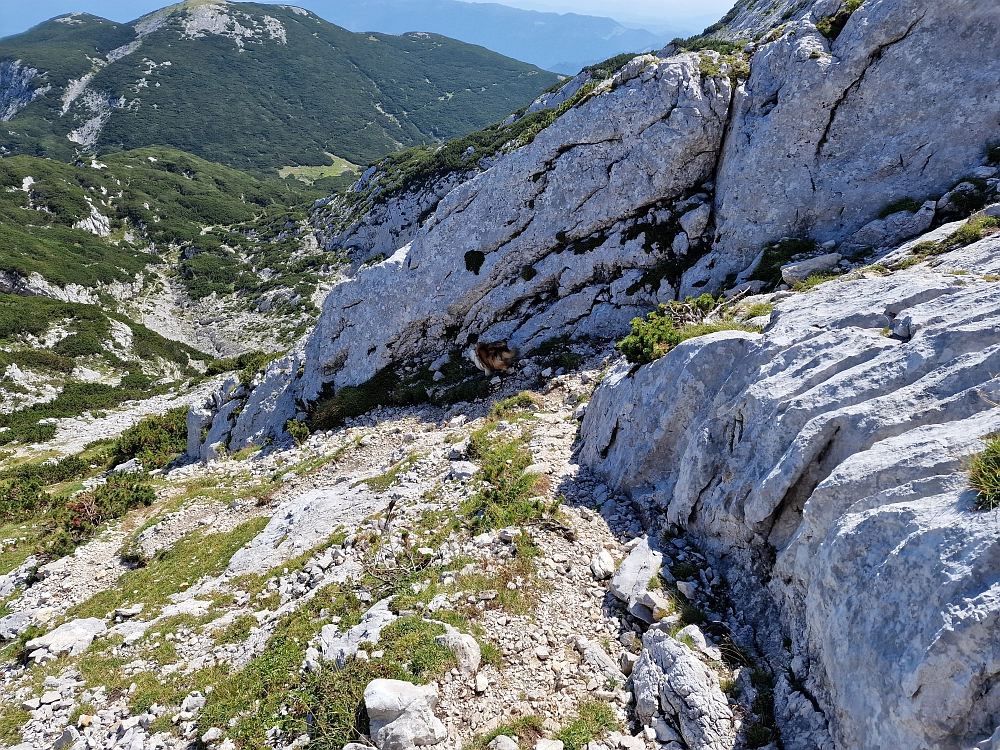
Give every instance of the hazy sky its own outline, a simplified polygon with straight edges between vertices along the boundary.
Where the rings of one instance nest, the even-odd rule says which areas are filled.
[[[657,33],[659,25],[675,27],[679,24],[700,28],[718,19],[732,6],[733,0],[502,0],[502,4],[520,8],[564,13],[571,12],[589,15],[609,16],[631,26],[642,26]],[[176,0],[36,0],[32,2],[17,0],[0,0],[0,37],[21,32],[36,24],[55,16],[74,11],[84,11],[120,22],[128,21],[169,4]],[[272,3],[292,3],[310,9],[310,0],[257,0]]]

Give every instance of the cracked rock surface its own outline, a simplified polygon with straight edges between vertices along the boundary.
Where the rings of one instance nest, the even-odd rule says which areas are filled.
[[[975,512],[967,478],[967,460],[1000,425],[996,404],[1000,390],[1000,286],[992,281],[998,265],[995,237],[935,258],[936,270],[923,264],[885,276],[855,274],[778,302],[763,333],[723,332],[686,342],[665,357],[636,371],[620,366],[603,380],[584,419],[582,460],[640,505],[651,524],[666,520],[683,526],[729,562],[727,575],[761,618],[780,611],[784,631],[792,635],[789,653],[772,643],[774,659],[789,658],[791,672],[823,709],[839,747],[964,748],[993,734],[997,700],[992,685],[1000,673],[994,623],[1000,615],[993,569],[1000,539],[993,513]],[[952,266],[976,267],[973,273],[954,275],[943,270]]]

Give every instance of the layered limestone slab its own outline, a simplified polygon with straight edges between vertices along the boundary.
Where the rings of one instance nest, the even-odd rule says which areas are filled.
[[[975,512],[967,482],[968,457],[983,446],[982,438],[1000,427],[1000,284],[918,268],[883,278],[828,283],[779,303],[763,335],[729,331],[688,341],[660,360],[638,369],[620,366],[604,379],[584,417],[581,460],[644,506],[651,523],[669,521],[684,526],[729,560],[733,581],[764,580],[794,639],[792,665],[825,712],[838,748],[962,748],[992,736],[1000,698],[993,686],[1000,674],[1000,644],[994,636],[1000,612],[1000,588],[995,575],[1000,536],[994,513]],[[982,251],[974,246],[954,253],[954,260],[973,259]]]

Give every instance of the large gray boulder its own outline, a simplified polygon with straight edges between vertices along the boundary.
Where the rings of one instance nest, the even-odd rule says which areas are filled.
[[[687,341],[665,357],[634,372],[622,366],[607,374],[583,421],[581,460],[646,509],[649,523],[672,522],[690,529],[714,555],[726,555],[727,578],[760,632],[773,633],[775,611],[784,617],[783,631],[792,634],[797,675],[823,710],[838,748],[895,748],[959,750],[992,736],[1000,700],[993,686],[1000,671],[1000,645],[995,636],[1000,613],[993,563],[1000,552],[1000,529],[993,513],[974,512],[966,475],[968,456],[982,448],[982,437],[1000,428],[1000,293],[998,283],[915,268],[886,277],[836,281],[778,303],[765,334],[725,332]],[[982,275],[1000,269],[1000,241],[992,238],[938,258],[943,268],[966,265]],[[760,591],[760,576],[771,579],[766,592]]]
[[[662,553],[652,549],[647,538],[643,538],[628,555],[611,579],[610,590],[614,596],[628,605],[630,613],[649,623],[654,622],[654,612],[642,600],[653,578],[658,575],[663,559]]]
[[[50,632],[37,638],[29,640],[25,645],[25,650],[30,658],[39,663],[63,655],[77,656],[83,653],[92,643],[97,636],[103,634],[107,629],[103,620],[95,618],[83,618],[67,622]]]
[[[475,675],[479,668],[481,661],[481,649],[479,644],[472,635],[462,633],[453,627],[446,624],[446,634],[434,637],[434,642],[449,649],[455,657],[461,673],[464,678],[469,678]]]
[[[736,731],[733,713],[715,675],[690,649],[661,630],[651,629],[643,637],[643,650],[633,669],[631,677],[636,701],[636,716],[647,726],[654,726],[658,718],[668,716],[679,726],[681,735],[690,750],[730,750],[736,745]]]
[[[414,747],[438,744],[448,737],[447,727],[432,713],[438,699],[437,688],[432,685],[419,686],[398,680],[378,679],[368,684],[364,692],[364,702],[370,721],[370,735],[378,750],[409,750]]]
[[[323,661],[334,662],[340,670],[346,666],[348,657],[354,656],[362,643],[377,644],[383,629],[397,619],[389,608],[391,598],[387,598],[374,605],[363,615],[359,624],[342,633],[335,625],[326,625],[321,629],[320,642]]]

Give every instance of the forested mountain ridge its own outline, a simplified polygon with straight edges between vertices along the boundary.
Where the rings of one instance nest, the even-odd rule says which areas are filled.
[[[1,153],[25,153],[67,161],[82,153],[105,153],[154,145],[173,146],[216,162],[263,174],[299,165],[348,167],[368,163],[400,148],[454,138],[496,121],[524,105],[558,80],[553,74],[480,48],[431,34],[413,33],[402,36],[351,33],[296,7],[203,1],[198,0],[168,7],[125,25],[83,14],[63,16],[0,42],[0,118],[9,123],[0,136]]]

